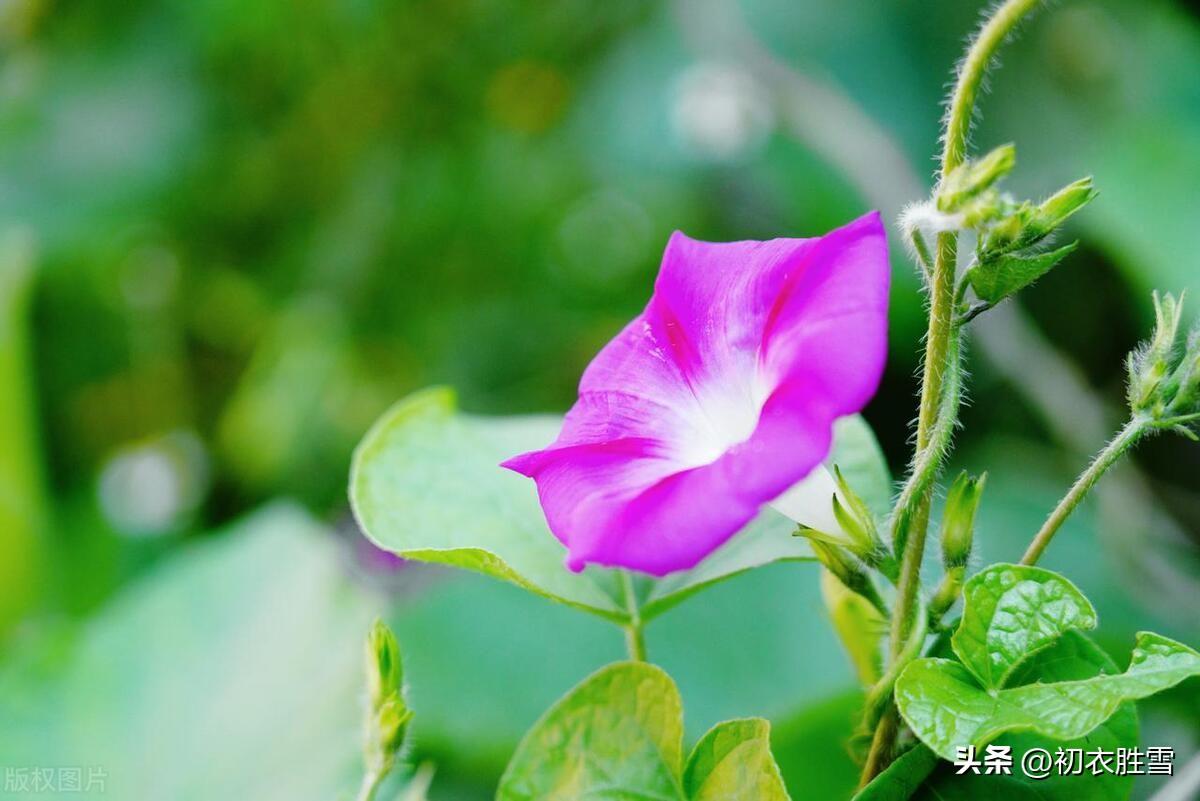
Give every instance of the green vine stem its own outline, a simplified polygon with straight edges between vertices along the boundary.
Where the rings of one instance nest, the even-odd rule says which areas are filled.
[[[1021,560],[1022,565],[1035,565],[1057,532],[1106,471],[1111,467],[1151,429],[1152,425],[1144,420],[1136,418],[1125,425],[1112,441],[1101,450],[1048,517],[1032,541]]]
[[[957,233],[945,232],[937,236],[930,286],[930,311],[919,407],[915,465],[931,458],[935,477],[944,453],[929,449],[941,413],[951,416],[941,424],[953,428],[958,407],[942,410],[943,391],[955,329],[955,303],[957,268]],[[963,162],[976,100],[988,67],[998,49],[1019,22],[1039,5],[1042,0],[1006,0],[988,19],[973,42],[960,68],[947,115],[941,167],[942,179]],[[920,585],[920,569],[924,551],[932,493],[932,481],[914,498],[900,498],[908,507],[897,507],[896,516],[903,516],[908,529],[903,544],[899,589],[891,624],[889,654],[892,663],[900,658]],[[885,766],[894,748],[897,725],[894,710],[882,716],[879,726],[887,733],[877,730],[863,775],[864,783]]]
[[[629,618],[624,627],[627,651],[630,661],[646,662],[646,650],[643,629],[644,625],[639,608],[631,574],[627,571],[620,571],[624,599]]]
[[[378,771],[368,771],[364,776],[357,796],[355,801],[374,801],[385,774]]]

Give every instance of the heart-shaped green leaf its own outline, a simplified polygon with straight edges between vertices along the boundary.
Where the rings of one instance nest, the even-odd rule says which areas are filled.
[[[670,677],[658,667],[642,662],[623,662],[607,666],[585,680],[551,707],[523,738],[499,783],[496,801],[576,801],[583,799],[690,801],[790,801],[778,767],[770,752],[770,725],[763,719],[739,719],[718,724],[702,737],[684,767],[682,759],[683,713],[679,692]]]
[[[1141,632],[1126,673],[1046,684],[1040,683],[999,690],[981,687],[973,675],[960,664],[944,659],[919,659],[906,668],[896,683],[896,702],[905,720],[923,742],[945,759],[954,760],[957,748],[970,745],[981,747],[1007,731],[1032,731],[1060,741],[1082,737],[1112,716],[1123,702],[1145,698],[1200,673],[1200,653],[1159,635]]]
[[[406,558],[457,566],[501,578],[548,597],[620,621],[626,616],[614,573],[592,568],[576,575],[563,567],[563,549],[547,528],[531,482],[498,466],[505,457],[552,440],[559,422],[551,417],[483,419],[455,413],[452,392],[437,388],[412,395],[388,411],[362,441],[355,455],[350,484],[350,499],[360,526],[377,545]]]
[[[548,529],[532,482],[500,467],[499,462],[513,454],[546,446],[556,435],[561,420],[548,416],[486,418],[456,413],[452,393],[443,389],[422,392],[405,399],[384,415],[359,446],[352,471],[350,493],[356,516],[369,537],[379,546],[407,558],[462,567],[503,579],[536,593],[620,622],[628,619],[627,603],[615,572],[593,567],[578,575],[563,568],[564,549]],[[791,536],[796,524],[774,510],[766,509],[746,528],[693,569],[655,581],[639,582],[642,620],[651,619],[700,589],[746,570],[779,561],[812,558],[806,541]],[[833,455],[868,502],[885,504],[890,490],[886,467],[868,426],[855,417],[839,421]]]
[[[924,744],[909,750],[855,797],[855,801],[905,801],[910,798],[920,801],[1124,801],[1128,799],[1133,777],[1112,774],[1089,776],[1085,782],[1078,776],[1053,774],[1041,779],[1026,777],[1019,767],[1024,754],[1032,748],[1044,749],[1054,755],[1058,749],[1080,749],[1084,753],[1098,749],[1109,751],[1137,746],[1138,740],[1138,721],[1133,706],[1127,703],[1105,722],[1082,738],[1068,741],[1056,741],[1033,733],[1005,734],[996,739],[996,744],[1011,747],[1014,761],[1013,775],[988,775],[960,774],[955,766],[940,759]],[[1038,653],[1015,674],[1014,680],[1021,685],[1086,680],[1101,674],[1114,674],[1119,670],[1101,648],[1080,632],[1068,632],[1054,645]]]
[[[681,780],[682,758],[682,704],[674,682],[660,669],[646,663],[616,663],[598,671],[564,696],[532,727],[518,747],[503,776],[497,792],[497,801],[575,801],[582,798],[611,799],[623,798],[684,800]]]
[[[997,564],[987,568],[971,578],[964,587],[964,608],[962,621],[952,637],[952,648],[963,664],[985,688],[1000,688],[1023,661],[1039,650],[1049,646],[1068,630],[1094,628],[1096,624],[1095,610],[1085,596],[1071,583],[1056,573],[1039,568],[1019,565]]]
[[[766,720],[755,718],[728,721],[716,725],[700,740],[690,756],[684,774],[684,786],[687,797],[693,801],[787,801],[789,797],[770,747],[770,725]]]
[[[1137,713],[1128,702],[1103,724],[1082,738],[1068,741],[1056,741],[1033,733],[1006,734],[996,739],[996,745],[1012,747],[1014,766],[1012,775],[989,775],[959,774],[958,769],[948,762],[941,762],[913,797],[919,801],[1128,801],[1134,777],[1112,773],[1082,779],[1077,775],[1055,773],[1040,779],[1026,776],[1019,766],[1025,753],[1037,747],[1055,755],[1059,749],[1079,749],[1083,754],[1099,749],[1112,752],[1118,749],[1135,747],[1139,740]],[[1102,674],[1115,674],[1119,669],[1098,645],[1079,632],[1068,632],[1054,645],[1038,653],[1014,675],[1014,681],[1022,685],[1082,680]]]

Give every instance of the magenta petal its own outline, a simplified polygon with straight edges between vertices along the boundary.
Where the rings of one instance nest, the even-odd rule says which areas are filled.
[[[504,465],[535,479],[550,529],[569,549],[568,565],[577,570],[587,563],[626,567],[658,575],[692,567],[752,519],[761,507],[803,478],[829,454],[834,420],[860,410],[875,392],[885,361],[889,272],[885,233],[878,215],[873,213],[819,238],[712,244],[675,234],[668,245],[654,293],[646,309],[598,354],[581,379],[579,400],[568,414],[558,439],[544,450],[512,458]]]

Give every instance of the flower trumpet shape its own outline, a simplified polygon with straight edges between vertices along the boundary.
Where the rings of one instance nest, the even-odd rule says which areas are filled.
[[[889,274],[886,233],[876,212],[818,238],[706,243],[676,232],[668,242],[653,294],[644,311],[602,349],[582,375],[578,401],[567,414],[559,437],[547,448],[510,458],[504,466],[534,479],[550,529],[568,548],[567,567],[578,572],[589,563],[627,568],[658,575],[691,568],[747,524],[761,508],[820,467],[830,451],[835,419],[859,411],[875,393],[885,363]]]

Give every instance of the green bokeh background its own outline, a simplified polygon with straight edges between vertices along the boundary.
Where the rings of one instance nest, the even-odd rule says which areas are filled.
[[[153,0],[0,0],[0,771],[12,766],[105,766],[111,793],[123,798],[329,798],[351,791],[357,767],[357,643],[373,612],[393,619],[411,663],[419,758],[438,763],[433,799],[485,798],[517,737],[553,698],[622,650],[610,628],[486,580],[389,562],[363,544],[348,517],[345,490],[351,448],[392,401],[430,383],[454,385],[466,410],[500,414],[565,410],[587,360],[645,301],[670,231],[713,240],[815,235],[874,207],[890,218],[929,189],[943,93],[979,5],[958,0],[602,0]],[[1091,173],[1103,195],[1068,226],[1081,250],[1016,304],[983,318],[971,345],[973,383],[955,466],[991,471],[980,528],[980,559],[1013,559],[1075,473],[1120,420],[1123,354],[1149,329],[1149,289],[1200,292],[1200,8],[1180,1],[1072,0],[1051,5],[1004,54],[973,138],[978,150],[1015,140],[1020,158],[1011,189],[1035,197]],[[781,761],[800,797],[837,798],[852,771],[836,744],[853,708],[851,673],[825,622],[812,567],[793,564],[737,579],[685,604],[648,631],[651,652],[681,683],[691,738],[722,717],[762,713],[776,720]],[[1140,627],[1200,641],[1200,447],[1169,438],[1150,442],[1067,527],[1047,563],[1068,570],[1102,611],[1102,641],[1122,664]],[[882,390],[866,412],[898,474],[906,458],[923,312],[911,264],[896,248],[890,362]],[[1143,708],[1144,740],[1197,752],[1200,704],[1195,683]]]

